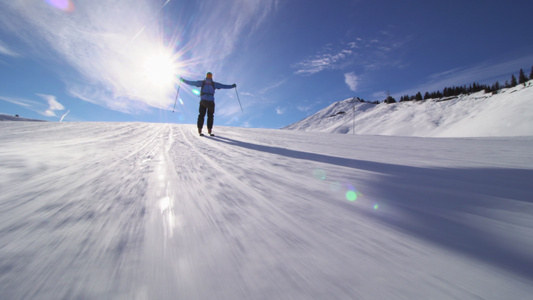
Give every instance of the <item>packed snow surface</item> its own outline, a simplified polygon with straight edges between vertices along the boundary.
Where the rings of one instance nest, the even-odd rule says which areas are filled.
[[[390,104],[382,103],[378,105],[367,103],[362,103],[352,98],[334,103],[305,119],[288,126],[284,129],[304,131],[351,134],[382,135],[432,137],[533,136],[533,81],[512,88],[501,90],[496,94],[482,92],[466,95],[421,101],[413,101]]]
[[[529,299],[533,293],[533,137],[467,138],[433,138],[345,135],[305,132],[216,127],[216,137],[198,137],[192,125],[129,123],[62,123],[0,122],[0,294],[2,299],[518,299]]]

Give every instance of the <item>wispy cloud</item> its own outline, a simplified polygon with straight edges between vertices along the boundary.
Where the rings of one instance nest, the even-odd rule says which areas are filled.
[[[0,100],[1,100],[20,106],[27,108],[29,108],[39,104],[38,102],[30,100],[23,98],[18,97],[14,97],[0,96]]]
[[[61,74],[71,95],[76,95],[81,99],[117,110],[133,113],[148,107],[171,108],[174,102],[177,75],[183,75],[198,69],[202,66],[211,66],[233,52],[241,36],[256,29],[278,5],[278,0],[236,0],[230,4],[214,0],[204,1],[187,6],[198,10],[190,14],[194,15],[201,11],[202,17],[177,20],[185,16],[174,18],[174,24],[163,24],[163,17],[170,1],[137,0],[133,6],[130,0],[94,0],[90,1],[69,1],[74,7],[67,9],[52,6],[45,1],[7,1],[0,11],[0,30],[15,34],[36,58],[43,60],[53,60],[68,64],[79,76]],[[13,51],[0,45],[0,53],[14,55]],[[183,40],[185,36],[193,37],[191,41]],[[194,57],[193,61],[184,57]],[[175,1],[175,6],[182,4]],[[164,77],[161,73],[169,75]]]
[[[221,101],[220,102],[220,106],[217,101],[217,107],[222,107],[219,109],[217,109],[217,116],[230,119],[231,120],[230,122],[236,121],[233,118],[237,116],[241,115],[241,109],[236,98],[231,96],[223,97],[225,98]],[[248,102],[244,102],[243,105],[243,110],[246,111]]]
[[[296,69],[295,74],[302,75],[312,75],[327,70],[343,69],[349,66],[357,66],[365,70],[377,70],[386,67],[402,65],[402,61],[397,56],[394,51],[401,47],[411,39],[405,36],[401,41],[388,31],[382,31],[378,37],[366,40],[361,38],[357,38],[350,42],[338,45],[328,44],[323,47],[318,54],[306,58],[294,64],[292,67]]]
[[[302,112],[308,112],[315,107],[323,105],[323,103],[319,101],[315,101],[317,102],[306,104],[308,105],[301,105],[297,106],[297,109]]]
[[[264,88],[259,91],[260,94],[263,94],[269,91],[277,88],[281,86],[287,82],[288,82],[288,78],[285,78],[268,86]]]
[[[429,76],[427,81],[415,87],[397,93],[397,96],[406,95],[413,95],[420,91],[423,92],[441,91],[444,87],[460,86],[475,82],[488,84],[492,84],[496,81],[505,82],[503,81],[512,79],[510,74],[517,76],[520,69],[529,66],[533,60],[533,54],[497,63],[493,61],[483,63],[466,68],[457,68],[436,73]]]
[[[254,33],[272,12],[276,11],[280,1],[278,0],[236,0],[232,1],[230,6],[227,2],[222,2],[218,0],[208,0],[202,2],[201,6],[202,18],[196,22],[191,26],[191,34],[201,39],[198,46],[192,49],[194,56],[200,58],[200,66],[216,72],[222,67],[221,61],[236,50],[237,45],[243,36]]]
[[[344,74],[345,78],[345,82],[352,91],[357,91],[357,89],[359,82],[359,78],[356,74],[355,76],[355,72],[349,72],[351,73],[346,73]]]
[[[51,95],[41,94],[36,94],[40,97],[45,100],[48,104],[48,108],[43,112],[40,113],[44,115],[45,116],[52,117],[56,116],[55,112],[57,111],[61,111],[65,109],[63,105],[57,101],[55,96]]]
[[[335,69],[339,67],[345,60],[353,54],[352,46],[349,46],[349,48],[339,50],[332,52],[327,52],[332,50],[327,47],[322,51],[325,53],[321,53],[308,58],[293,65],[294,68],[296,68],[295,74],[302,75],[312,75],[328,69]]]
[[[387,98],[387,92],[383,91],[380,91],[372,93],[372,97],[373,99],[384,100]]]
[[[276,113],[279,115],[283,115],[285,113],[286,109],[287,108],[278,106],[277,108],[276,106]]]
[[[107,91],[112,97],[95,99],[95,103],[106,106],[116,98],[131,99],[132,106],[138,101],[157,107],[163,107],[169,104],[173,88],[172,82],[161,86],[153,83],[147,75],[146,61],[159,55],[171,55],[169,50],[164,47],[159,37],[158,26],[149,26],[135,41],[133,38],[140,28],[151,22],[157,8],[150,5],[150,1],[137,1],[133,7],[129,1],[119,0],[114,2],[97,0],[95,1],[77,1],[74,12],[70,13],[50,5],[43,1],[21,2],[10,2],[4,6],[0,15],[0,24],[12,32],[17,32],[17,36],[33,51],[36,58],[47,60],[58,60],[68,64],[79,73],[79,77],[63,76],[68,88],[78,83],[95,87],[95,89]]]
[[[18,53],[10,49],[1,41],[0,42],[0,55],[15,57],[21,56]]]
[[[40,94],[35,94],[41,99],[45,100],[45,104],[41,101],[36,101],[24,98],[16,97],[12,97],[0,96],[0,100],[2,100],[25,108],[36,112],[42,115],[49,117],[53,117],[57,116],[55,112],[65,110],[64,106],[58,102],[56,97],[52,95]]]

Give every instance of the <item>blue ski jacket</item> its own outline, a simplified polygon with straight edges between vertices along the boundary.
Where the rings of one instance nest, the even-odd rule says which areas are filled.
[[[200,87],[204,86],[200,92],[201,101],[202,100],[214,101],[215,99],[214,97],[215,89],[230,89],[235,87],[235,85],[228,85],[219,83],[208,79],[197,81],[192,81],[186,80],[182,78],[181,80],[185,83],[192,86]],[[205,85],[204,83],[205,80]]]

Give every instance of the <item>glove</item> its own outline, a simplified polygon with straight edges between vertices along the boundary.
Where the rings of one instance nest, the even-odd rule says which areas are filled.
[[[235,84],[231,85],[234,87],[232,88],[236,88],[237,85]]]

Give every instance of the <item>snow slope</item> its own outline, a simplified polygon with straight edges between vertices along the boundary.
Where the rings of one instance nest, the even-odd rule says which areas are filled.
[[[451,139],[344,135],[286,131],[216,127],[217,137],[198,137],[192,125],[129,123],[54,123],[0,122],[0,294],[3,299],[526,299],[533,294],[533,195],[531,184],[533,177],[533,137]]]
[[[41,120],[39,120],[26,118],[9,115],[0,113],[0,121],[28,121],[45,122]]]
[[[362,103],[349,99],[334,103],[306,119],[283,128],[291,130],[338,133],[431,137],[477,137],[500,136],[533,136],[533,81],[529,81],[526,88],[523,84],[510,89],[501,90],[499,94],[494,95],[481,92],[469,95],[462,95],[458,97],[416,102],[404,102],[393,104],[381,104],[377,105]]]

